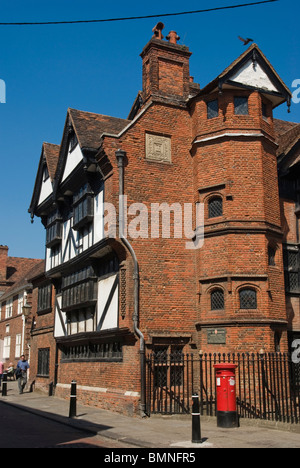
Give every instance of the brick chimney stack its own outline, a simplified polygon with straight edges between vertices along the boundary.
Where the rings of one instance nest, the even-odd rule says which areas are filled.
[[[6,281],[7,271],[7,267],[8,249],[9,251],[8,246],[4,246],[0,245],[0,282],[2,282]]]
[[[190,93],[190,82],[189,59],[192,54],[186,46],[180,45],[176,42],[180,39],[175,31],[171,31],[164,41],[163,39],[162,30],[164,26],[163,23],[158,23],[153,29],[154,35],[145,47],[141,55],[143,62],[143,102],[145,103],[151,96],[162,98],[168,101],[185,101],[188,97]]]

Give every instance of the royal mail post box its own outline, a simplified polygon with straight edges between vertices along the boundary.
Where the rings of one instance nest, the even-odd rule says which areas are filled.
[[[214,365],[216,380],[216,394],[217,416],[217,423],[218,427],[227,428],[232,428],[238,426],[236,398],[236,378],[235,373],[237,365],[233,364],[223,363]]]

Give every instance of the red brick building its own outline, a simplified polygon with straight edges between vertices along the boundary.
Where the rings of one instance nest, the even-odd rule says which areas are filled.
[[[33,288],[30,277],[38,271],[44,272],[44,260],[14,257],[8,256],[8,246],[0,246],[0,350],[0,359],[5,365],[5,369],[12,361],[14,368],[22,353],[24,353],[29,360],[30,358],[30,334],[32,322],[32,292]]]
[[[201,89],[190,76],[189,61],[191,53],[188,48],[177,43],[178,36],[172,31],[165,41],[157,32],[142,51],[143,84],[127,120],[69,109],[60,146],[44,144],[30,208],[31,215],[40,217],[47,231],[45,274],[55,287],[54,339],[56,344],[55,359],[55,386],[57,394],[69,395],[70,380],[77,379],[79,398],[86,403],[132,413],[139,408],[145,412],[145,381],[144,352],[152,350],[188,352],[198,354],[200,350],[212,352],[288,350],[288,336],[292,339],[300,332],[299,291],[290,288],[286,296],[285,281],[291,279],[289,258],[284,264],[283,252],[297,252],[295,267],[298,275],[298,187],[296,174],[299,126],[273,120],[273,109],[286,102],[290,105],[291,93],[255,43],[211,83]],[[200,228],[196,220],[196,208],[201,203],[204,209],[204,243],[198,244]],[[189,235],[183,231],[183,222],[191,211],[193,216]],[[46,347],[41,338],[36,350]],[[277,156],[281,173],[278,178]],[[170,232],[164,231],[169,220]],[[292,147],[290,133],[295,137]]]

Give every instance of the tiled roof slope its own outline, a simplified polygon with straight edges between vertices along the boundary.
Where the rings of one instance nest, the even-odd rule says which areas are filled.
[[[277,152],[278,157],[284,153],[287,154],[300,138],[300,124],[296,123],[288,122],[282,120],[274,119],[274,126],[275,132],[277,136],[277,143],[279,146]]]
[[[43,143],[44,155],[45,156],[48,169],[50,178],[53,181],[55,174],[58,160],[59,156],[60,147],[61,146],[49,143],[44,142],[46,143]]]
[[[101,138],[104,133],[109,133],[115,135],[119,134],[131,121],[129,120],[112,117],[73,109],[69,109],[68,111],[74,126],[75,131],[81,148],[91,148],[98,149],[101,143]]]
[[[28,259],[27,266],[23,268],[23,273],[15,283],[7,289],[5,293],[1,296],[0,301],[2,302],[13,295],[15,291],[16,292],[20,290],[30,284],[32,279],[40,275],[44,272],[45,264],[44,260],[36,260],[32,261],[32,259]],[[19,259],[22,260],[27,260],[25,259]]]

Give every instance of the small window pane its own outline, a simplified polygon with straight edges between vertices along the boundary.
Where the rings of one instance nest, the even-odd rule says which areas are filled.
[[[245,289],[241,291],[240,292],[240,309],[257,309],[257,302],[256,291],[251,289]]]
[[[248,98],[246,97],[235,97],[234,99],[235,115],[248,115],[249,111],[248,110]]]
[[[224,292],[221,290],[216,290],[211,293],[211,310],[224,310]]]
[[[221,197],[217,197],[210,200],[208,206],[208,214],[209,218],[213,218],[218,217],[223,215],[223,202]]]
[[[275,258],[276,252],[274,248],[270,247],[268,249],[268,260],[269,266],[275,266]]]
[[[207,118],[210,119],[217,117],[219,113],[218,100],[214,100],[207,103]]]
[[[264,118],[267,118],[268,116],[268,112],[267,105],[264,103],[262,103],[262,114]]]

